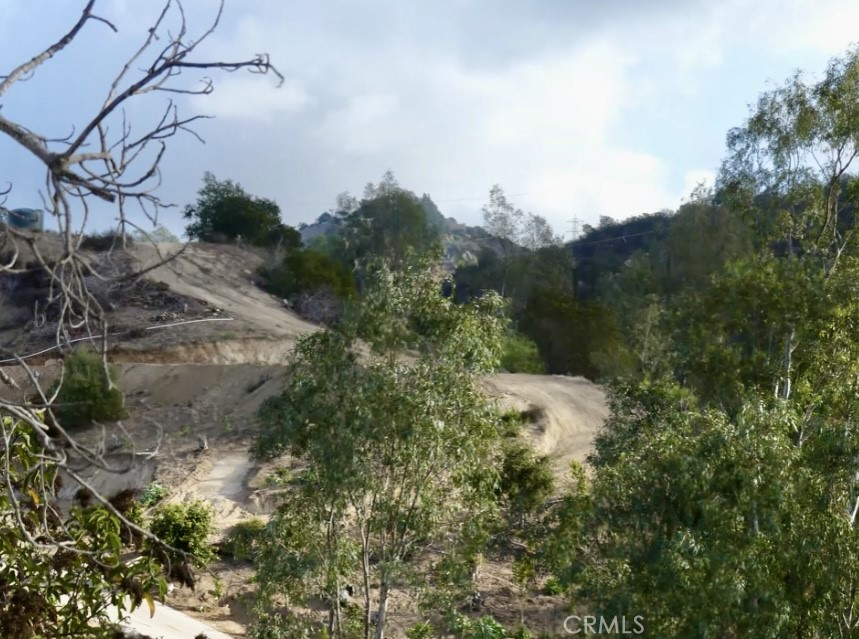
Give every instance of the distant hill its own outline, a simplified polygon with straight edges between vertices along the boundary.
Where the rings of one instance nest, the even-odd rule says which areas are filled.
[[[662,212],[640,214],[621,221],[604,218],[598,227],[585,226],[584,235],[564,245],[571,249],[577,265],[577,294],[584,298],[590,298],[596,295],[597,282],[602,274],[619,272],[636,253],[664,244],[669,234],[674,214]]]
[[[476,264],[481,251],[488,248],[500,253],[502,246],[501,240],[490,235],[481,227],[462,224],[452,217],[445,217],[428,195],[424,194],[420,201],[430,223],[440,230],[446,267],[453,272],[458,266]],[[327,212],[320,215],[312,224],[303,224],[298,227],[303,242],[308,246],[320,237],[340,233],[340,219],[334,214]]]

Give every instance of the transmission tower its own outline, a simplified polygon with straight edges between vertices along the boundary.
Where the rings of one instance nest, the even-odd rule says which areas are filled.
[[[578,238],[579,232],[580,221],[575,214],[571,220],[571,241],[575,241]]]

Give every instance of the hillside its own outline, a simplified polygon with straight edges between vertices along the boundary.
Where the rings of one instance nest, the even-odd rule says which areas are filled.
[[[109,495],[127,488],[142,488],[153,480],[168,488],[170,502],[204,498],[215,510],[219,538],[235,523],[272,512],[275,492],[264,483],[273,466],[249,461],[247,452],[254,436],[257,410],[263,401],[280,391],[284,364],[298,337],[318,328],[300,319],[277,299],[258,288],[253,271],[263,258],[233,246],[194,244],[169,263],[149,272],[141,281],[99,292],[110,306],[111,358],[118,368],[130,415],[122,427],[133,436],[133,451],[127,445],[115,454],[120,457],[146,451],[130,471],[120,476],[95,470],[87,478]],[[487,379],[487,388],[507,408],[531,411],[538,418],[527,426],[526,437],[540,453],[550,456],[557,477],[564,479],[570,459],[583,461],[591,449],[591,440],[608,413],[602,389],[581,378],[505,374]],[[140,632],[184,639],[201,630],[181,615],[185,613],[232,637],[244,636],[248,622],[249,568],[219,561],[214,567],[226,584],[225,595],[213,597],[211,577],[204,575],[196,593],[179,587],[166,600],[172,610],[159,608],[154,619],[140,609],[133,624]],[[25,321],[27,301],[39,292],[7,279],[0,308],[0,338],[7,360],[14,354],[26,356],[45,384],[59,375],[60,364],[49,347],[54,334],[50,321],[37,328]],[[514,622],[517,614],[515,594],[508,586],[510,566],[488,564],[480,588],[487,596],[487,609],[499,619]],[[127,255],[87,254],[88,259],[120,273],[157,264],[159,250],[165,256],[179,251],[178,245],[134,246]],[[392,637],[397,637],[414,616],[408,596],[404,592],[392,613]],[[536,628],[549,623],[559,601],[549,597],[534,604],[528,614]],[[4,370],[21,383],[23,395],[31,391],[22,370],[6,360]],[[124,437],[124,430],[108,429],[107,439]],[[206,436],[209,449],[199,452],[199,436]],[[83,436],[94,441],[104,435],[95,430]],[[74,494],[66,492],[60,496],[69,505]],[[47,234],[40,241],[47,245],[54,240]],[[289,466],[290,459],[277,462]]]
[[[480,253],[487,248],[497,252],[501,252],[501,241],[488,234],[482,227],[465,225],[453,218],[444,216],[426,195],[422,200],[428,221],[440,231],[443,252],[446,267],[453,272],[458,266],[476,264]],[[310,245],[327,235],[337,235],[340,231],[339,218],[329,213],[323,213],[313,223],[301,225],[298,229],[305,244]]]

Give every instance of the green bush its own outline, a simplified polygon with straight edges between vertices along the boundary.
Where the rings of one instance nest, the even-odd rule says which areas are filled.
[[[95,252],[105,252],[110,250],[121,249],[125,246],[129,247],[134,244],[134,238],[130,234],[126,234],[124,244],[122,233],[116,230],[109,230],[102,233],[97,233],[89,235],[85,235],[81,238],[80,249],[89,250]]]
[[[203,567],[215,559],[215,553],[207,539],[212,531],[212,512],[209,506],[200,500],[179,504],[168,504],[160,506],[153,515],[149,530],[162,541],[172,547],[187,554],[190,562],[199,567]],[[184,557],[167,552],[149,542],[148,547],[149,553],[165,563],[175,564],[183,562]]]
[[[518,437],[525,423],[521,415],[520,411],[510,409],[502,413],[500,418],[501,428],[502,426],[501,433],[504,438],[514,438]]]
[[[333,294],[342,299],[350,298],[355,292],[354,278],[349,270],[334,258],[316,249],[310,248],[300,248],[288,251],[281,264],[273,268],[265,270],[263,274],[267,281],[266,287],[268,291],[282,298],[290,298],[304,294],[312,293],[325,289],[330,290]]]
[[[230,531],[222,547],[224,553],[235,561],[251,561],[255,559],[261,537],[266,533],[266,523],[260,519],[253,519],[234,525]]]
[[[460,639],[504,639],[507,635],[505,628],[496,620],[490,615],[486,615],[477,619],[472,619],[463,615],[458,615],[454,623],[456,636]]]
[[[553,596],[557,595],[562,594],[564,590],[563,586],[559,580],[555,577],[549,577],[544,584],[543,591],[546,595]]]
[[[432,639],[435,635],[435,631],[431,624],[424,622],[419,622],[406,631],[406,639]]]
[[[167,489],[163,486],[155,482],[150,482],[143,491],[139,499],[140,503],[145,507],[151,507],[161,502],[166,495]]]
[[[554,476],[548,458],[544,456],[537,456],[528,445],[520,441],[510,441],[505,445],[498,491],[508,503],[511,515],[523,525],[528,515],[539,510],[555,490]]]
[[[504,337],[503,352],[501,359],[501,368],[511,373],[520,373],[543,374],[545,370],[545,365],[541,358],[537,344],[526,336],[516,332],[510,332]]]
[[[511,639],[533,639],[534,635],[524,626],[520,625],[515,632],[511,635]]]
[[[84,349],[78,349],[65,358],[63,379],[53,410],[63,426],[72,428],[86,426],[95,421],[114,421],[127,417],[122,391],[115,387],[110,388],[109,381],[117,376],[112,366],[106,371],[101,357],[95,352]],[[56,391],[58,382],[55,382],[50,391],[51,395]]]
[[[291,471],[287,468],[283,466],[278,466],[273,470],[271,474],[266,476],[264,482],[267,487],[284,487],[289,483],[292,477]]]

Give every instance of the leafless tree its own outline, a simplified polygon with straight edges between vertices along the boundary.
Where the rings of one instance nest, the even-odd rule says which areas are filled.
[[[199,46],[212,35],[222,19],[223,0],[208,27],[198,37],[191,34],[181,0],[164,0],[160,13],[144,35],[139,47],[119,69],[96,112],[84,122],[72,123],[74,132],[64,138],[51,137],[8,118],[0,111],[0,130],[6,139],[37,158],[44,170],[43,206],[46,219],[54,221],[63,243],[60,258],[44,255],[38,235],[22,231],[9,224],[0,225],[0,277],[23,273],[24,253],[39,266],[51,281],[47,302],[57,308],[55,341],[60,350],[68,349],[74,333],[85,334],[100,348],[106,362],[109,334],[105,310],[86,284],[94,278],[108,286],[118,286],[145,273],[104,273],[80,246],[94,199],[109,203],[116,213],[118,237],[124,240],[129,227],[141,229],[128,218],[132,206],[145,214],[155,225],[160,210],[168,205],[156,193],[161,181],[160,166],[171,138],[181,133],[199,137],[192,127],[206,115],[181,115],[176,96],[205,95],[214,91],[213,81],[205,73],[246,71],[273,75],[281,83],[283,78],[264,53],[239,61],[198,60]],[[35,371],[16,355],[18,365],[38,391],[36,396],[20,402],[0,398],[0,481],[0,506],[6,498],[14,509],[21,509],[20,490],[8,479],[18,461],[10,458],[21,427],[31,429],[37,441],[36,457],[38,468],[59,468],[85,488],[90,488],[79,471],[81,461],[109,471],[114,469],[103,456],[104,446],[85,446],[56,419],[51,407],[56,398],[43,391]],[[0,77],[0,109],[3,97],[12,90],[25,90],[25,84],[41,67],[61,54],[85,29],[118,30],[112,21],[96,12],[96,0],[87,0],[76,23],[54,43]],[[146,94],[164,94],[163,110],[148,127],[127,119],[128,108]],[[47,549],[61,547],[74,550],[74,545],[61,540],[36,536],[23,525],[20,510],[12,514],[27,542]],[[44,492],[33,500],[49,505],[54,495],[52,481],[35,481],[27,488]],[[92,497],[117,515],[122,516],[106,497],[91,489]],[[0,384],[15,385],[13,378],[0,369]],[[173,256],[159,255],[158,267]],[[6,186],[0,196],[8,194],[14,185]],[[203,75],[198,84],[188,80]]]

